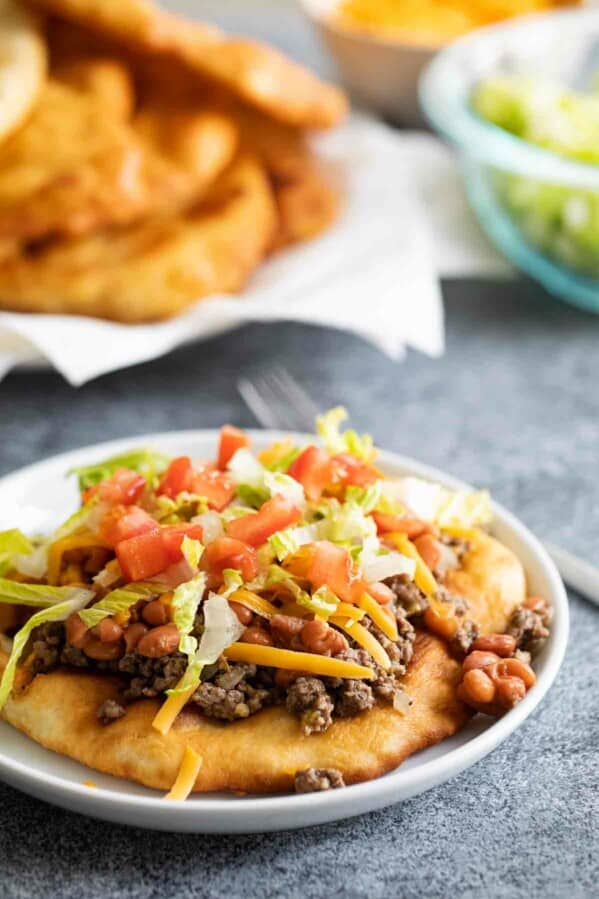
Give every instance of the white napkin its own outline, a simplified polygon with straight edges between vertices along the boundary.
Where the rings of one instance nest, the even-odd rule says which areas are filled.
[[[77,316],[0,313],[0,378],[17,363],[29,363],[40,355],[75,386],[101,374],[156,357],[189,340],[210,336],[249,321],[293,320],[343,329],[359,334],[393,358],[400,358],[406,344],[434,356],[443,352],[443,313],[438,280],[431,261],[431,248],[427,224],[403,154],[403,136],[368,118],[355,116],[343,128],[317,139],[318,149],[344,180],[347,192],[346,207],[338,222],[322,237],[277,254],[258,269],[247,288],[237,297],[218,296],[200,302],[182,315],[164,323],[145,325],[123,325]]]

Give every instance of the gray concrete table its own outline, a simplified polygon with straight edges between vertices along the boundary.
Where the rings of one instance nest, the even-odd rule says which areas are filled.
[[[356,338],[331,331],[293,325],[252,326],[207,343],[184,348],[159,361],[100,379],[77,391],[53,373],[14,373],[0,387],[0,469],[2,473],[60,450],[110,438],[156,430],[218,426],[225,419],[247,427],[255,423],[235,392],[235,374],[252,363],[283,361],[325,407],[341,402],[351,408],[357,425],[375,433],[381,445],[418,458],[485,486],[536,531],[592,559],[599,540],[599,320],[555,303],[531,284],[454,283],[445,286],[448,327],[448,352],[440,361],[409,353],[406,363],[396,365]],[[382,899],[389,897],[589,897],[597,894],[598,863],[599,611],[571,594],[572,638],[560,679],[532,718],[492,755],[447,784],[389,810],[301,832],[240,837],[183,836],[145,832],[97,822],[51,807],[0,784],[0,896],[15,899],[102,897],[225,897],[241,899],[337,896]]]

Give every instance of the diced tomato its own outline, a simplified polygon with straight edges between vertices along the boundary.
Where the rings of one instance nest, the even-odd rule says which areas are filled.
[[[351,577],[351,558],[347,550],[328,541],[320,541],[314,544],[314,550],[307,574],[307,578],[315,589],[325,585],[329,587],[333,592],[343,600],[351,600],[352,596]]]
[[[225,470],[228,463],[238,449],[249,447],[251,442],[249,437],[241,430],[231,425],[224,425],[221,429],[217,461],[217,465],[220,470]]]
[[[144,476],[134,471],[123,467],[116,470],[112,476],[96,485],[87,489],[82,492],[82,503],[87,503],[94,495],[98,494],[100,500],[111,505],[129,505],[136,502],[146,486],[146,480]]]
[[[262,505],[259,511],[233,520],[229,523],[227,531],[230,536],[255,547],[261,546],[270,536],[278,531],[288,527],[301,519],[301,511],[282,495],[276,495]]]
[[[376,524],[378,533],[383,534],[394,532],[405,533],[411,540],[419,536],[428,531],[431,527],[429,523],[421,519],[409,516],[399,516],[377,512],[373,512],[372,516]]]
[[[252,580],[258,572],[258,563],[256,553],[254,549],[241,541],[230,537],[222,537],[208,544],[202,558],[202,567],[214,575],[221,576],[224,569],[230,568],[240,571],[244,581]]]
[[[115,548],[117,557],[124,576],[127,581],[137,581],[144,580],[161,572],[170,564],[170,559],[162,535],[159,530],[149,532],[128,538],[118,543]]]
[[[126,506],[117,504],[104,515],[100,525],[100,536],[110,544],[114,546],[121,541],[145,533],[158,530],[160,525],[143,509],[134,505]]]
[[[210,508],[220,512],[233,498],[235,491],[235,487],[233,481],[223,472],[212,470],[208,466],[204,466],[193,475],[192,482],[191,491],[196,494],[205,497]]]
[[[321,496],[325,488],[333,479],[331,460],[330,456],[322,449],[312,444],[300,453],[289,468],[288,474],[303,485],[307,499],[311,501],[317,501]]]
[[[380,475],[373,467],[365,463],[348,453],[342,453],[336,455],[331,458],[331,462],[333,473],[333,480],[338,483],[350,486],[366,487],[379,479]]]
[[[191,487],[193,475],[193,470],[191,459],[185,455],[172,460],[160,481],[157,491],[158,495],[165,495],[174,500],[181,492],[187,491],[191,492]]]
[[[171,562],[179,561],[182,557],[181,545],[184,537],[187,536],[191,539],[202,541],[203,535],[203,531],[201,525],[188,523],[184,523],[163,527],[161,533],[166,549],[168,555]]]

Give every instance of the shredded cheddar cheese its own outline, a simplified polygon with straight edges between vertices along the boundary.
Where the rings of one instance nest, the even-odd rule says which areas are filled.
[[[442,526],[441,529],[444,533],[451,537],[466,540],[475,540],[480,532],[477,528],[469,527],[462,527],[455,525],[450,525],[446,526]]]
[[[334,613],[332,614],[344,616],[343,617],[358,621],[362,619],[366,613],[363,609],[358,608],[352,604],[344,602],[339,602]]]
[[[257,614],[268,619],[272,618],[279,610],[271,603],[257,594],[244,588],[240,588],[233,593],[230,597],[230,601],[236,602],[248,608]]]
[[[359,604],[364,611],[388,638],[394,641],[398,639],[397,623],[374,598],[367,593],[363,593],[360,599]],[[341,609],[337,611],[343,613]]]
[[[358,679],[373,678],[372,670],[362,665],[312,653],[288,650],[269,646],[238,642],[233,644],[224,651],[224,655],[230,660],[290,670],[306,671],[316,675]]]
[[[196,690],[198,684],[195,684],[186,691],[180,694],[171,694],[165,701],[152,721],[152,726],[162,734],[166,735],[169,731],[177,716]]]
[[[57,585],[60,579],[62,560],[65,553],[75,549],[92,548],[103,547],[110,548],[109,544],[90,533],[73,535],[54,542],[49,548],[48,553],[48,568],[47,577],[49,585]]]
[[[441,602],[435,597],[439,587],[432,573],[420,555],[416,547],[405,534],[395,532],[385,536],[392,540],[401,552],[415,560],[416,566],[414,580],[417,585],[427,597],[431,608],[441,619],[453,614],[451,604]]]
[[[364,648],[381,667],[387,671],[391,669],[391,662],[387,653],[383,647],[375,637],[365,628],[357,622],[335,615],[330,620],[349,635],[357,643]]]
[[[184,752],[180,768],[176,779],[170,791],[165,797],[168,800],[181,801],[186,799],[193,789],[198,774],[203,764],[203,758],[194,751],[190,746],[186,746]]]

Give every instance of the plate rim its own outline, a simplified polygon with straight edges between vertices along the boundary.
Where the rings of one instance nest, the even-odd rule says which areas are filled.
[[[205,798],[200,794],[188,800],[165,803],[161,793],[151,796],[121,793],[100,787],[90,788],[36,768],[32,768],[0,751],[0,778],[12,786],[16,776],[19,789],[58,804],[93,816],[149,828],[211,833],[234,832],[244,833],[289,829],[346,818],[394,804],[452,778],[484,757],[515,731],[537,707],[552,685],[562,664],[568,642],[569,618],[567,593],[555,565],[538,539],[512,512],[493,500],[493,509],[498,518],[530,551],[537,569],[542,572],[550,584],[555,623],[543,668],[535,686],[516,707],[466,743],[422,764],[416,768],[402,771],[402,766],[382,777],[338,790],[299,795],[270,795],[248,798]],[[11,490],[49,466],[64,466],[65,473],[82,456],[98,453],[112,454],[133,446],[187,441],[216,442],[220,429],[207,428],[149,433],[95,443],[68,450],[5,474],[0,479],[0,491]],[[444,471],[393,451],[381,450],[379,458],[383,468],[405,469],[416,475],[456,488],[471,486]],[[299,441],[314,440],[314,435],[271,429],[245,429],[257,443],[276,440],[288,435]],[[154,812],[152,820],[136,821],[131,812]],[[202,816],[217,817],[212,824]]]

